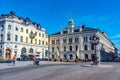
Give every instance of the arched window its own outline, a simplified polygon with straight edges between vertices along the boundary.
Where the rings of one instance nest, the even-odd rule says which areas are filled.
[[[70,54],[70,60],[73,60],[73,56],[74,55]]]
[[[30,47],[29,53],[33,53],[33,49],[31,48]]]
[[[21,54],[26,53],[26,48],[22,48],[21,50]]]
[[[6,49],[6,53],[5,57],[6,59],[10,59],[11,57],[11,50],[10,49]]]

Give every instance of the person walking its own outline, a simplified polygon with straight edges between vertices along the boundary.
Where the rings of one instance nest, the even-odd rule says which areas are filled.
[[[33,63],[34,66],[36,60],[36,56],[34,56],[32,57]]]
[[[16,54],[15,54],[12,59],[13,61],[13,65],[17,64],[16,63]]]

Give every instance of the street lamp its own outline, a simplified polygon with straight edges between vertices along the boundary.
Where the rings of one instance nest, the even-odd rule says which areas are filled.
[[[94,64],[98,65],[99,61],[98,63],[97,51],[96,53],[96,47],[99,43],[100,38],[96,35],[94,35],[90,37],[90,41],[91,43],[94,47],[94,57],[93,64]]]

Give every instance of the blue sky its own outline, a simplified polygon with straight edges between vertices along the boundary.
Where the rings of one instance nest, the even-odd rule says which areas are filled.
[[[15,11],[18,16],[28,17],[33,21],[41,24],[41,26],[45,28],[48,34],[51,34],[57,32],[62,28],[68,27],[67,26],[67,24],[71,13],[74,20],[75,25],[78,26],[84,24],[89,27],[98,28],[108,34],[109,38],[116,46],[116,47],[120,49],[120,26],[120,4],[119,6],[120,0],[0,0],[0,14],[5,14],[10,12],[11,11]]]

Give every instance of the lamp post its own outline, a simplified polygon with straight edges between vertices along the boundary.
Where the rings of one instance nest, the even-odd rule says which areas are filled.
[[[93,64],[98,65],[99,61],[98,60],[96,49],[96,47],[99,43],[100,38],[96,35],[94,35],[90,37],[90,41],[91,43],[94,47],[94,57]]]

